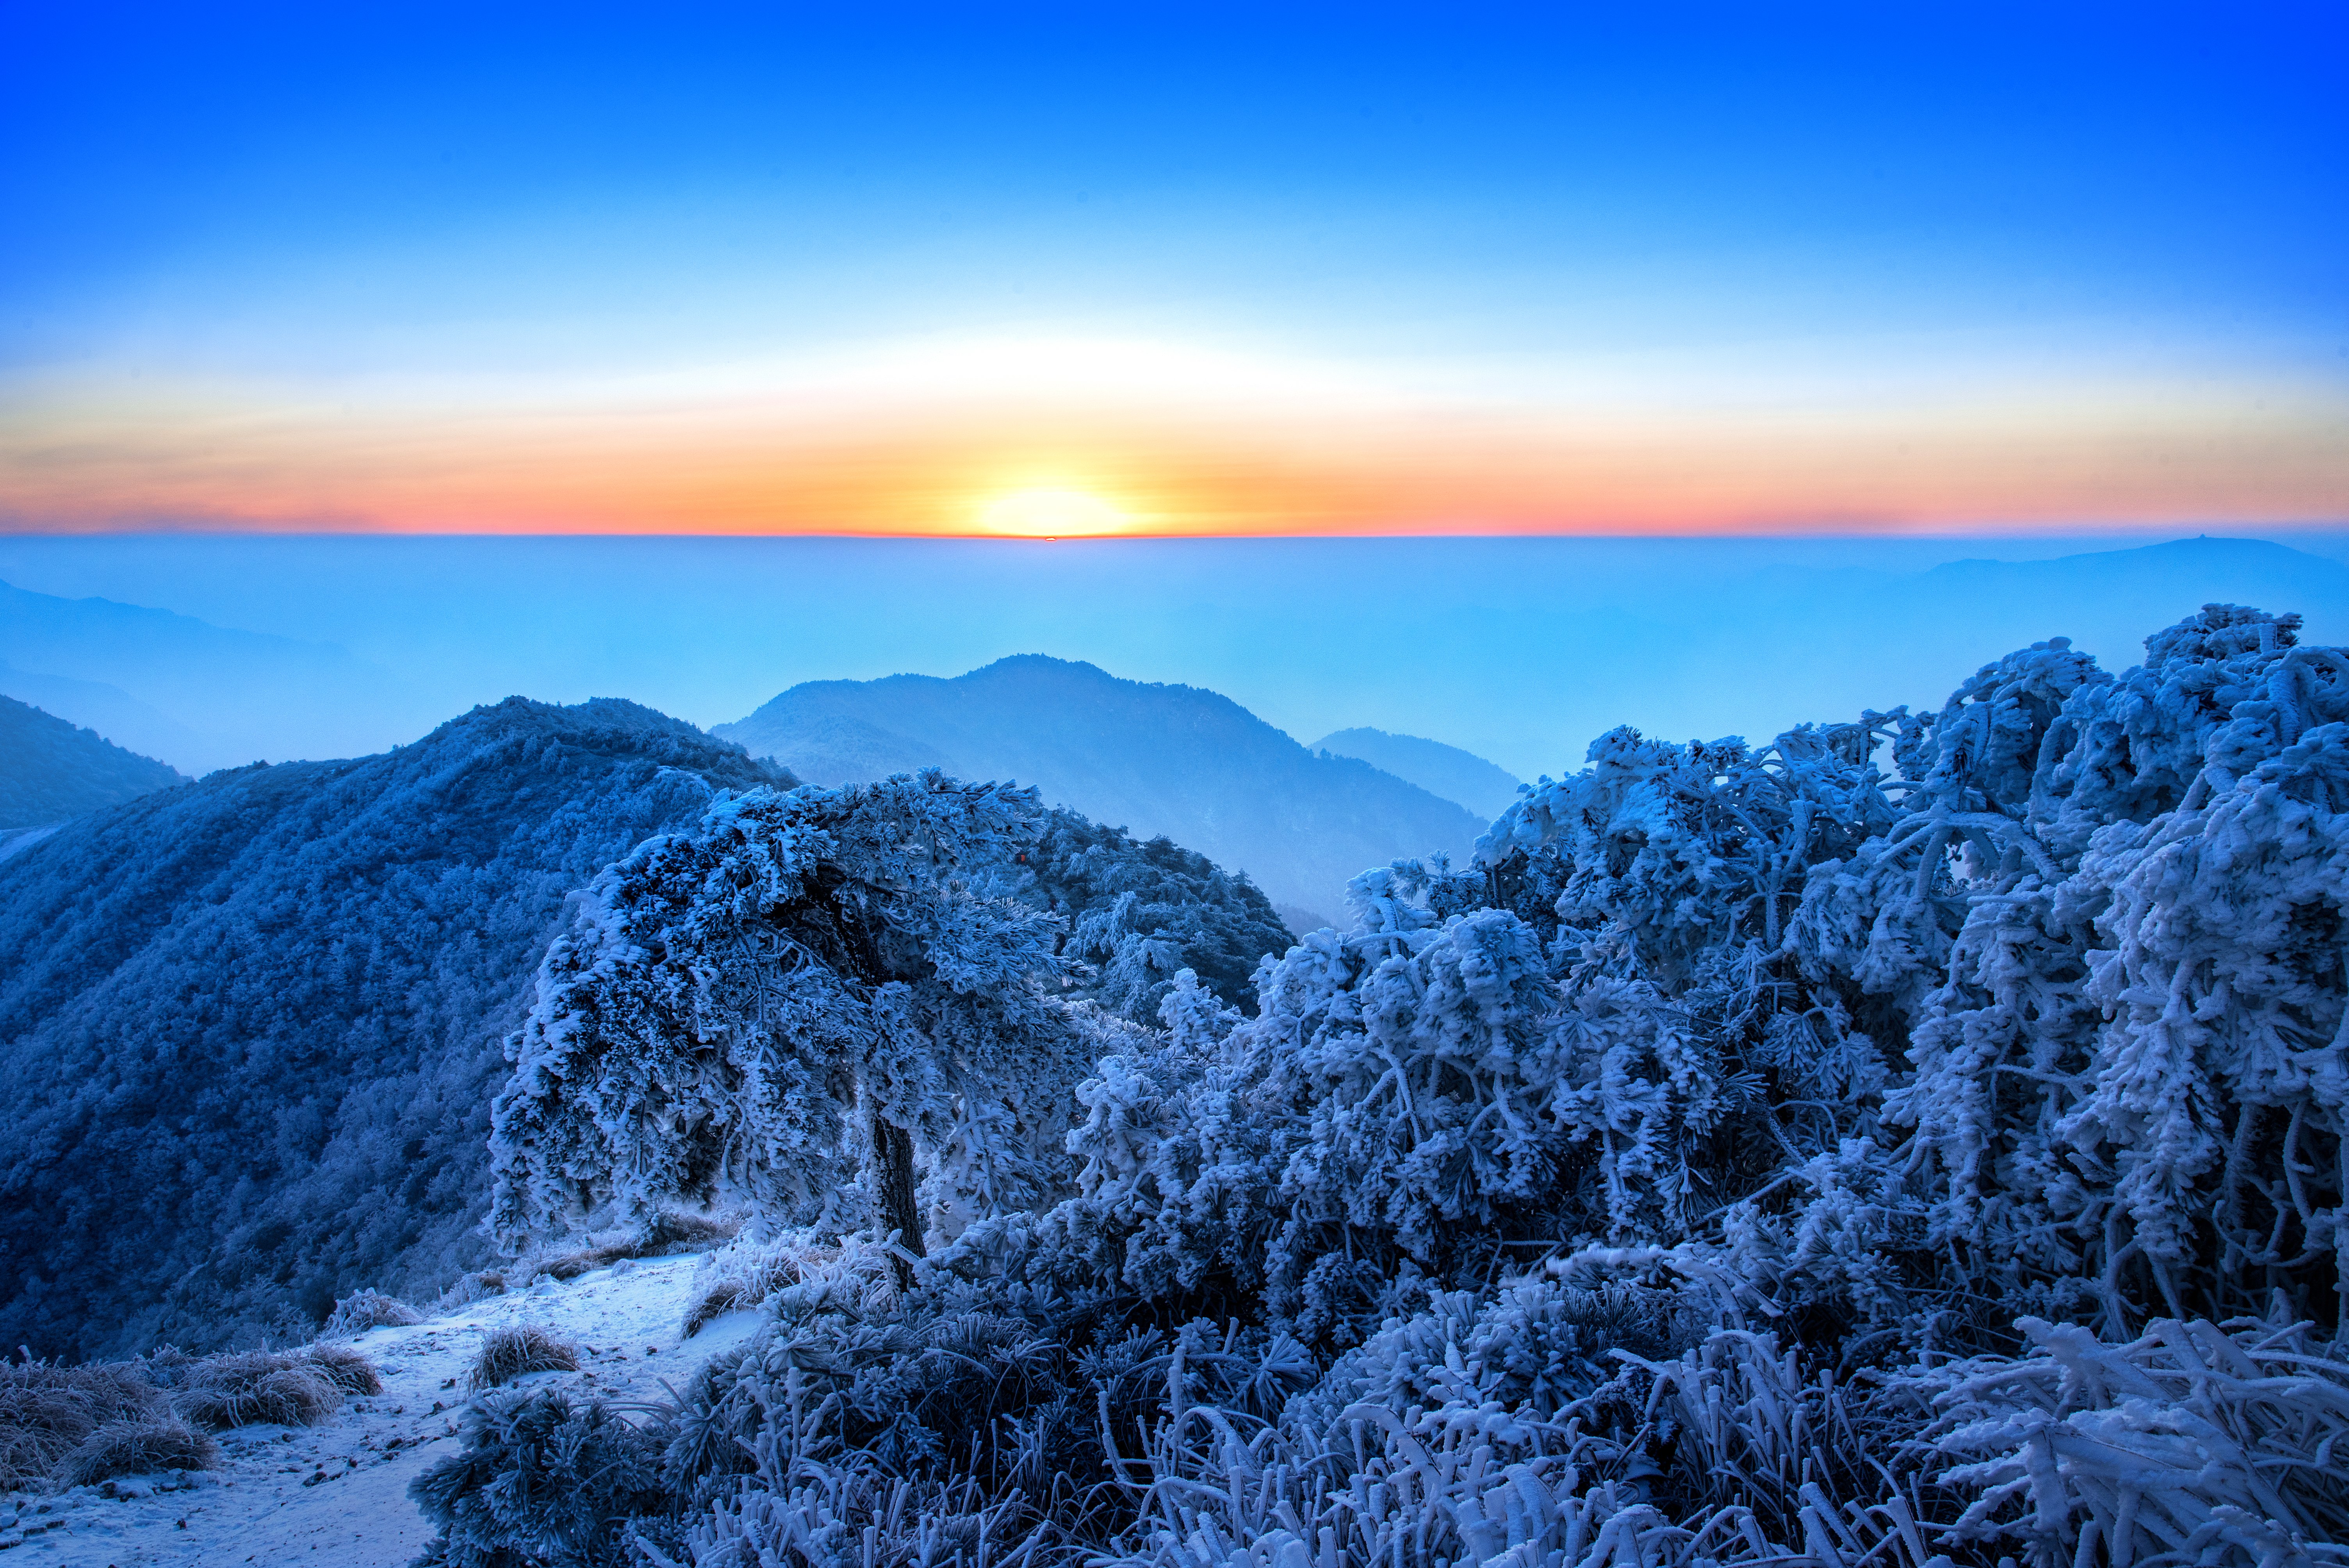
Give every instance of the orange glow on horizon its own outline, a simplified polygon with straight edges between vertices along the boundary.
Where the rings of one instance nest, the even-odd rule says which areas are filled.
[[[217,384],[0,387],[0,531],[99,531],[154,529],[378,532],[821,534],[995,537],[1944,531],[2327,521],[2349,516],[2349,450],[2338,438],[2344,411],[2328,387],[2309,387],[2297,402],[2220,387],[2092,386],[2028,397],[2011,388],[1808,405],[1786,397],[1713,397],[1632,382],[1480,397],[1289,366],[1133,346],[997,346],[793,367],[487,391],[475,385],[318,387]]]

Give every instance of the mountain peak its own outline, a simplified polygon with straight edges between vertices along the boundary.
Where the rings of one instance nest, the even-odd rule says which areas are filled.
[[[1022,653],[950,678],[904,674],[875,680],[811,682],[787,689],[744,719],[711,730],[818,783],[842,783],[931,765],[973,779],[1009,779],[1038,786],[1047,800],[1146,837],[1162,834],[1249,876],[1277,901],[1311,911],[1340,909],[1344,882],[1364,868],[1435,851],[1463,854],[1484,823],[1475,814],[1417,785],[1355,759],[1317,756],[1227,696],[1201,687],[1130,680],[1086,663]]]

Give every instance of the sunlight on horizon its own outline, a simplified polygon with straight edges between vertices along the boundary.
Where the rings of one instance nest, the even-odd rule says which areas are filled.
[[[1122,509],[1084,490],[1056,486],[1032,486],[1010,492],[988,502],[979,511],[978,525],[982,531],[997,535],[1034,538],[1095,537],[1123,533],[1133,528],[1135,520]]]

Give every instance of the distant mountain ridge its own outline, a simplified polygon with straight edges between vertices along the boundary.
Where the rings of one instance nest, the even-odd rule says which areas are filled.
[[[1423,738],[1393,734],[1370,727],[1334,731],[1315,743],[1311,749],[1358,758],[1464,807],[1489,821],[1515,801],[1521,780],[1496,765],[1468,751]]]
[[[354,741],[379,731],[378,710],[405,706],[393,672],[362,662],[335,645],[222,627],[173,612],[95,597],[68,599],[0,583],[0,693],[40,707],[121,745],[196,774],[286,753],[282,745],[290,717],[307,739],[303,753],[316,757],[367,748]]]
[[[744,719],[710,731],[819,783],[873,778],[910,767],[936,766],[968,779],[1011,779],[1039,786],[1046,799],[1145,837],[1161,833],[1234,871],[1244,871],[1277,902],[1328,918],[1341,913],[1343,884],[1364,868],[1438,850],[1462,856],[1485,823],[1466,809],[1354,758],[1318,755],[1225,696],[1192,686],[1122,680],[1091,665],[1026,654],[951,678],[904,674],[871,681],[819,681],[791,687]]]
[[[2121,550],[2085,552],[2038,561],[2011,562],[1972,557],[1946,562],[1920,574],[1922,581],[1948,591],[1977,590],[1985,586],[2024,587],[2055,593],[2092,584],[2102,603],[2152,594],[2162,608],[2174,604],[2181,573],[2223,573],[2214,589],[2225,596],[2299,607],[2302,600],[2314,599],[2330,610],[2349,608],[2349,565],[2272,541],[2205,535]]]
[[[47,826],[189,780],[169,766],[111,744],[96,733],[10,697],[0,696],[0,830]]]

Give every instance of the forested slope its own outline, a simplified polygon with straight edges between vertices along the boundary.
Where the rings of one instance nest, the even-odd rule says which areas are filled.
[[[0,1342],[65,1353],[213,1345],[317,1319],[335,1295],[366,1283],[397,1290],[437,1285],[477,1256],[489,1098],[506,1069],[500,1044],[527,1004],[530,973],[572,890],[648,833],[701,811],[715,787],[773,781],[775,771],[678,722],[623,701],[556,707],[513,699],[454,720],[412,746],[358,760],[253,767],[137,799],[77,823],[0,865],[0,1059],[12,1107],[0,1130]]]
[[[110,744],[100,736],[12,698],[0,696],[0,830],[60,822],[88,811],[187,781],[171,767]]]
[[[1469,810],[1355,758],[1318,756],[1227,698],[1195,687],[1122,680],[1087,664],[1021,655],[951,679],[904,675],[869,682],[819,681],[792,687],[744,719],[712,730],[821,784],[865,781],[912,767],[936,766],[965,779],[1008,779],[1040,787],[1047,805],[1063,805],[1145,838],[1162,834],[1255,880],[1273,899],[1330,917],[1340,911],[1345,882],[1365,866],[1440,851],[1463,856],[1484,823]]]

